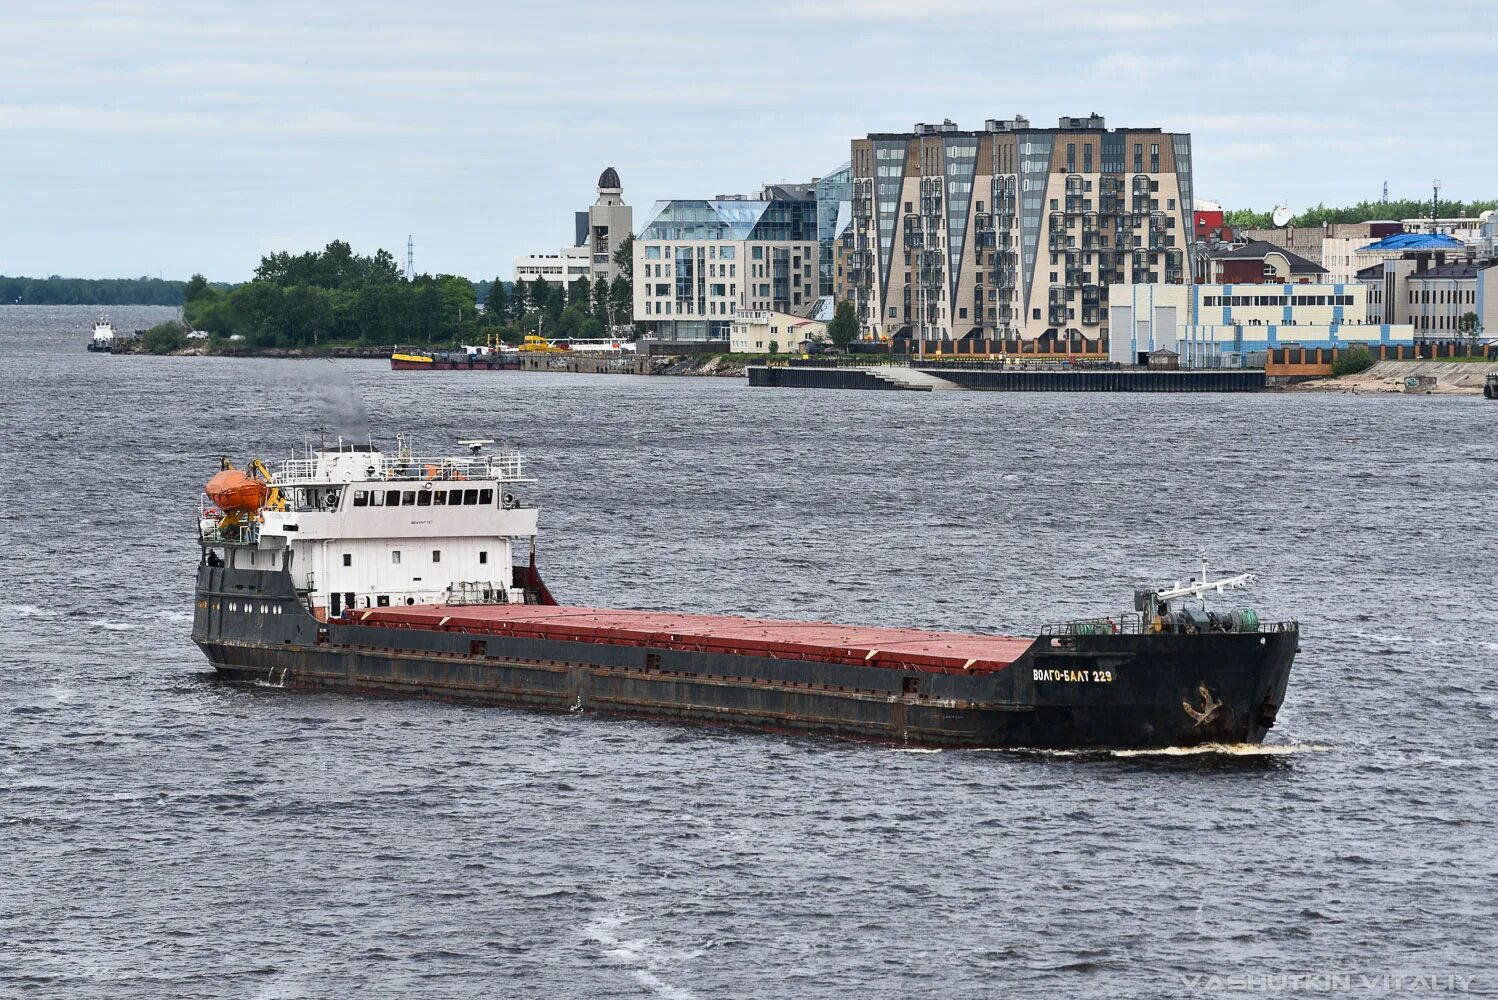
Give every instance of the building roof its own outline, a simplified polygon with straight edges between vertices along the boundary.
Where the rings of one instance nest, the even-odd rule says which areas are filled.
[[[622,185],[617,171],[612,166],[608,166],[601,174],[598,180],[597,187],[601,189],[622,189]]]
[[[1447,280],[1453,279],[1474,278],[1478,269],[1476,261],[1466,259],[1429,267],[1423,271],[1413,272],[1408,276],[1410,280],[1440,279]]]
[[[1272,254],[1279,254],[1287,259],[1292,274],[1321,274],[1328,273],[1327,269],[1309,260],[1268,241],[1260,240],[1253,240],[1241,246],[1224,250],[1211,254],[1216,259],[1232,259],[1261,260]]]
[[[1466,245],[1460,241],[1442,234],[1414,233],[1398,233],[1360,248],[1358,252],[1400,252],[1408,250],[1442,250],[1457,249],[1464,250]]]

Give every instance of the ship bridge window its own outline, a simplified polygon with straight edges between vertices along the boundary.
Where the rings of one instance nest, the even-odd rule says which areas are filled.
[[[441,559],[441,550],[432,550],[432,563],[440,563]]]
[[[485,506],[492,505],[494,492],[492,489],[479,489],[479,504]]]
[[[401,491],[397,490],[387,490],[385,493],[385,501],[388,506],[400,506]]]
[[[480,564],[487,564],[488,558],[488,551],[480,550],[478,554]]]
[[[478,489],[465,489],[463,503],[466,505],[474,505],[478,503]]]
[[[370,506],[384,506],[385,502],[385,495],[384,491],[376,490],[370,492]]]
[[[342,556],[342,562],[343,566],[347,567],[351,567],[351,554],[345,552]]]
[[[369,495],[367,491],[363,490],[355,490],[353,498],[353,507],[364,507],[368,505],[369,499]]]
[[[438,506],[446,505],[447,499],[447,491],[440,489],[434,491],[432,503]]]
[[[417,506],[430,506],[432,503],[432,493],[428,490],[423,490],[417,494]]]
[[[400,565],[401,559],[401,552],[398,550],[392,550],[392,564]]]
[[[410,506],[415,504],[416,491],[412,490],[407,490],[402,493],[402,498],[401,503],[405,506]]]

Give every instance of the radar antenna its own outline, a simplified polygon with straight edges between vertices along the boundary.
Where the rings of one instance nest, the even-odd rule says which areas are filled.
[[[493,439],[460,439],[458,443],[468,448],[471,454],[475,456],[480,455],[484,446],[495,443]]]

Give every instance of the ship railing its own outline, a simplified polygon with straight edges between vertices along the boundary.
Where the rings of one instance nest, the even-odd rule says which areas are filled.
[[[1136,612],[1127,612],[1118,615],[1095,618],[1073,620],[1065,622],[1048,624],[1042,627],[1040,634],[1044,636],[1077,635],[1136,634],[1143,633],[1142,616]]]
[[[1039,634],[1044,637],[1119,634],[1141,634],[1147,631],[1142,615],[1136,612],[1126,612],[1118,615],[1048,624],[1042,627]],[[1271,633],[1300,632],[1299,621],[1292,619],[1278,622],[1260,622],[1253,631],[1257,633]]]
[[[528,482],[524,475],[522,456],[514,451],[495,455],[466,456],[374,455],[361,456],[354,466],[355,474],[352,481],[427,481],[495,480],[509,482]],[[282,462],[275,478],[276,485],[318,484],[328,481],[322,459],[291,459]]]

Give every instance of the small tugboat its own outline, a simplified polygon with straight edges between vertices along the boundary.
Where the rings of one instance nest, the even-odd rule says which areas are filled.
[[[1498,399],[1498,372],[1491,372],[1486,375],[1483,393],[1484,397],[1490,400]]]
[[[115,332],[106,314],[102,314],[94,323],[91,337],[87,344],[87,349],[92,352],[112,353],[116,340]]]
[[[1208,611],[1202,598],[1247,586],[1250,574],[1212,581],[1205,572],[1187,584],[1137,591],[1132,612],[1045,626],[1031,637],[560,605],[535,565],[538,510],[526,497],[522,457],[508,450],[486,455],[487,440],[464,441],[468,455],[423,456],[400,440],[394,453],[341,442],[284,462],[274,473],[257,462],[246,472],[225,465],[209,482],[201,513],[193,638],[221,675],[233,682],[282,688],[453,700],[564,712],[588,711],[698,724],[792,731],[921,746],[1071,749],[1151,748],[1260,742],[1277,718],[1300,639],[1296,622],[1265,623],[1252,610]]]

